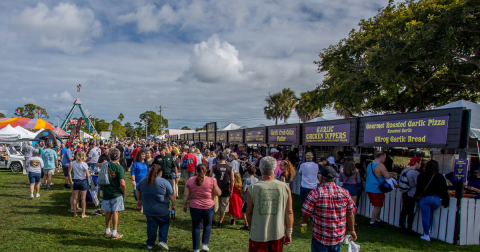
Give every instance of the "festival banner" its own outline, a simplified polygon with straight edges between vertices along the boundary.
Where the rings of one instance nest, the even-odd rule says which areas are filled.
[[[200,140],[199,137],[199,133],[194,133],[194,141],[197,142]]]
[[[464,159],[455,159],[454,167],[454,171],[453,182],[467,182],[468,162],[468,160]]]
[[[268,141],[269,144],[282,144],[293,145],[297,144],[297,129],[296,127],[292,127],[290,128],[269,128]]]
[[[207,138],[207,142],[216,142],[216,122],[212,122],[214,123],[208,123],[206,124]]]
[[[207,142],[215,142],[215,133],[207,133]]]
[[[393,145],[397,144],[415,146],[415,145],[438,144],[446,144],[447,140],[448,122],[450,116],[443,116],[439,117],[434,117],[413,119],[409,119],[385,121],[365,122],[364,139],[364,144],[372,144]]]
[[[189,133],[187,136],[188,141],[194,141],[194,138],[193,133]]]
[[[200,142],[206,142],[206,133],[204,132],[200,133],[199,132],[200,138]]]
[[[340,143],[349,144],[350,140],[350,122],[345,124],[329,125],[309,126],[305,126],[304,140],[304,144],[338,144]]]
[[[243,131],[230,131],[228,134],[228,142],[231,143],[243,143]]]
[[[257,144],[261,143],[265,143],[265,130],[263,129],[259,129],[261,130],[246,130],[245,141],[247,143],[257,143]]]
[[[216,142],[225,143],[227,140],[227,132],[217,132],[216,135]]]

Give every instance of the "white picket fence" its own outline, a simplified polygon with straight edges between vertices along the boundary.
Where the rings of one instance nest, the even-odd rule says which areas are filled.
[[[480,244],[480,200],[470,199],[465,198],[461,200],[460,227],[460,239],[458,242],[459,245],[476,245]],[[450,203],[448,208],[441,207],[434,212],[430,235],[433,238],[453,244],[454,240],[454,236],[457,204],[457,198],[450,198]],[[390,193],[385,194],[385,201],[380,216],[381,219],[391,225],[399,227],[399,222],[402,205],[402,193],[396,189]],[[362,192],[358,206],[358,214],[370,218],[374,208],[371,204],[366,193]],[[417,210],[413,224],[413,230],[418,233],[423,235],[423,225],[422,225],[420,209]],[[293,188],[292,193],[296,194],[300,194],[301,175],[296,175],[293,181]]]

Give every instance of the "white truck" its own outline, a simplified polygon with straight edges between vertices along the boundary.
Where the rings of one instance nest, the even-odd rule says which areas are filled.
[[[25,159],[22,153],[16,150],[14,146],[7,146],[2,148],[4,149],[0,151],[0,169],[11,169],[11,171],[15,173],[24,171],[25,163]]]

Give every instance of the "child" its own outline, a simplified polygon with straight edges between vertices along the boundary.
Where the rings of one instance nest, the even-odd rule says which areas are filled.
[[[235,218],[241,218],[242,216],[242,210],[241,212],[242,204],[242,198],[240,192],[240,191],[242,187],[242,182],[241,175],[238,173],[234,173],[234,187],[232,193],[230,197],[229,208],[230,221],[230,225],[235,225]]]
[[[174,193],[175,198],[179,199],[178,192],[178,183],[176,182],[176,178],[178,177],[180,182],[181,174],[181,172],[179,168],[177,168],[178,173],[176,175],[172,170],[172,181]],[[174,150],[171,151],[171,156],[173,157],[175,162],[177,163],[177,167],[180,167],[179,162],[180,164],[180,159],[176,156],[178,155],[176,151]]]
[[[240,229],[245,230],[249,230],[246,214],[247,204],[247,187],[254,184],[258,182],[258,180],[255,176],[256,169],[255,166],[251,165],[247,167],[247,173],[248,177],[244,180],[242,187],[242,193],[243,203],[242,210],[245,223],[245,226]]]

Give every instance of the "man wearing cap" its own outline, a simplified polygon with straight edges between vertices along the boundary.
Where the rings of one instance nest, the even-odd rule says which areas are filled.
[[[418,170],[420,169],[421,165],[421,158],[417,157],[413,157],[408,164],[410,167],[403,170],[400,175],[400,179],[402,176],[406,176],[408,180],[408,186],[410,189],[406,192],[404,192],[402,196],[403,204],[400,216],[400,220],[399,224],[401,232],[407,233],[412,235],[415,234],[412,230],[412,227],[415,215],[414,211],[415,205],[415,201],[414,197],[417,183],[417,179],[419,174]],[[408,215],[408,219],[407,224],[408,229],[404,226]]]
[[[317,164],[312,161],[314,155],[310,152],[306,152],[306,162],[300,165],[299,173],[302,177],[300,192],[301,202],[303,203],[307,197],[310,192],[311,191],[316,188],[317,188],[318,179],[319,167]]]
[[[165,146],[161,146],[160,149],[160,155],[156,156],[152,164],[157,164],[161,166],[162,168],[162,178],[163,178],[169,181],[172,186],[173,186],[172,179],[172,172],[174,172],[174,174],[178,174],[177,167],[177,163],[176,163],[171,155],[167,153],[167,150]],[[176,183],[178,183],[179,178],[175,178]]]
[[[326,166],[321,170],[320,186],[310,192],[302,207],[302,220],[299,226],[308,226],[310,217],[313,213],[313,236],[311,244],[311,251],[341,251],[341,244],[344,239],[346,228],[348,223],[348,233],[354,242],[357,238],[355,227],[355,212],[357,208],[352,200],[348,191],[341,187],[335,184],[336,172],[331,166]]]

